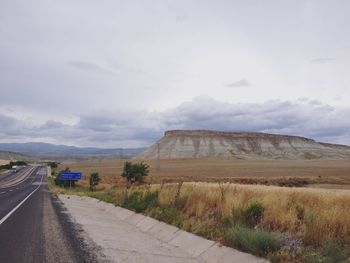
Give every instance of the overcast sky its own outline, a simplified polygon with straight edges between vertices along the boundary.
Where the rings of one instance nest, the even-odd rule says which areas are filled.
[[[350,1],[332,0],[293,0],[287,1],[213,0],[209,1],[173,0],[126,1],[110,0],[0,0],[0,142],[40,141],[81,146],[116,147],[136,147],[150,145],[168,129],[205,129],[239,131],[245,130],[300,135],[323,141],[350,144]]]

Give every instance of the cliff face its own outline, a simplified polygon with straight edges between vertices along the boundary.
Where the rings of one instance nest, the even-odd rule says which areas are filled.
[[[173,130],[165,132],[165,136],[155,144],[148,148],[136,157],[142,159],[153,159],[159,157],[163,159],[182,158],[192,158],[215,157],[243,159],[318,159],[322,158],[331,159],[350,159],[350,146],[320,143],[310,139],[296,136],[280,135],[250,132],[228,132],[201,130]]]

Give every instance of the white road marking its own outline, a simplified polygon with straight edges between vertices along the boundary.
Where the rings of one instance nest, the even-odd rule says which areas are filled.
[[[0,192],[0,194],[3,194],[7,192],[5,190],[4,192]]]
[[[4,223],[20,206],[32,195],[40,188],[43,178],[43,176],[42,176],[40,184],[37,188],[33,191],[24,199],[14,208],[5,216],[0,220],[0,225]]]

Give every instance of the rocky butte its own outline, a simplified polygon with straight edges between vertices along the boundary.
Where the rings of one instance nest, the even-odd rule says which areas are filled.
[[[350,146],[322,143],[315,140],[297,136],[281,135],[252,132],[234,132],[203,130],[171,130],[165,132],[164,137],[141,153],[134,158],[140,159],[152,159],[159,158],[164,159],[187,158],[213,158],[254,159],[285,159],[296,160],[305,159],[350,159]]]

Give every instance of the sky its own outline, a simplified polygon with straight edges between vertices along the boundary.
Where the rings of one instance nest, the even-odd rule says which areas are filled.
[[[253,131],[304,136],[320,141],[345,144],[350,144],[350,2],[346,0],[254,0],[196,0],[133,0],[129,1],[109,0],[0,0],[0,142],[44,142],[79,146],[112,147],[144,147],[154,143],[168,129],[203,129],[233,131]]]

